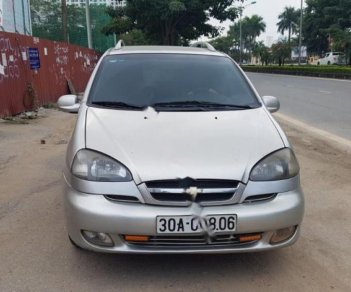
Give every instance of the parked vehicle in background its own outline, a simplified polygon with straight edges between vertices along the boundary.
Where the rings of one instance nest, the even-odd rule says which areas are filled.
[[[323,57],[318,60],[317,65],[346,65],[346,58],[344,53],[338,52],[329,52]]]
[[[318,55],[313,55],[309,57],[308,60],[308,64],[311,65],[317,65],[320,58]]]

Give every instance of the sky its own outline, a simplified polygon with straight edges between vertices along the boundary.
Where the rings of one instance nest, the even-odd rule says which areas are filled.
[[[282,36],[277,32],[277,28],[278,16],[284,9],[284,7],[289,6],[299,9],[301,4],[301,0],[256,0],[256,4],[250,5],[243,10],[243,17],[248,16],[252,16],[253,14],[257,14],[261,16],[266,24],[266,32],[262,34],[259,38],[260,40],[267,41],[267,37],[271,37],[273,42],[277,40]],[[225,31],[227,31],[232,22],[225,22],[220,24],[216,21],[211,21],[211,23],[217,26],[219,25],[225,27]],[[246,0],[243,5],[253,2],[251,0]],[[238,7],[241,2],[237,2]],[[272,45],[267,43],[266,43],[266,45]]]

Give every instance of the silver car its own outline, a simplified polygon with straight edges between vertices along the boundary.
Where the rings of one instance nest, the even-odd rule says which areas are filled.
[[[287,137],[270,113],[279,110],[279,100],[270,96],[260,97],[240,67],[228,56],[215,50],[207,43],[198,43],[191,47],[125,46],[120,42],[116,47],[107,51],[100,60],[88,84],[82,101],[78,102],[76,95],[67,95],[60,98],[58,104],[61,109],[68,112],[79,112],[75,129],[68,147],[64,172],[65,190],[65,208],[69,238],[74,245],[88,250],[111,253],[232,253],[271,250],[291,245],[298,239],[304,211],[304,200],[299,177],[299,166]]]

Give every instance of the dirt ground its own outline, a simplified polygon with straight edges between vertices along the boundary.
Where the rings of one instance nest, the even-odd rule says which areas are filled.
[[[351,153],[301,128],[292,127],[283,122],[282,124],[294,146],[301,166],[302,183],[306,198],[306,209],[301,238],[294,246],[273,252],[251,254],[174,256],[130,255],[107,255],[75,250],[68,242],[64,222],[61,181],[61,173],[67,141],[73,128],[76,116],[47,109],[47,117],[32,121],[25,125],[0,122],[0,291],[195,291],[351,291]]]

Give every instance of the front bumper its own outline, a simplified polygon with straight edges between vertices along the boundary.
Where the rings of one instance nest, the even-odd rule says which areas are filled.
[[[237,214],[238,220],[236,234],[262,233],[262,239],[256,242],[248,244],[233,246],[208,245],[204,246],[174,246],[160,247],[136,245],[130,244],[124,241],[121,235],[156,235],[156,216],[165,216],[194,215],[193,206],[183,207],[153,206],[140,203],[132,203],[112,202],[106,199],[103,195],[89,194],[75,190],[65,181],[65,206],[68,234],[75,243],[83,248],[98,252],[115,253],[226,253],[261,251],[275,249],[291,245],[298,239],[304,211],[304,202],[302,190],[299,186],[294,190],[278,193],[274,200],[252,203],[246,203],[224,206],[213,206],[203,207],[201,214],[203,216],[214,214],[218,215],[225,214]],[[114,247],[104,247],[91,244],[82,236],[81,230],[87,230],[108,233],[114,241]],[[297,226],[295,233],[287,240],[278,244],[270,244],[271,236],[275,230],[286,228],[293,226]]]

